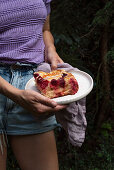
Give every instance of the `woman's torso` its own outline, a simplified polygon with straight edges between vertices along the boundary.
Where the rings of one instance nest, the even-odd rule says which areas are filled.
[[[44,47],[43,36],[42,31],[43,25],[47,16],[47,12],[45,4],[42,0],[0,0],[0,62],[7,63],[14,63],[18,62],[25,63],[34,63],[38,64],[44,60]]]

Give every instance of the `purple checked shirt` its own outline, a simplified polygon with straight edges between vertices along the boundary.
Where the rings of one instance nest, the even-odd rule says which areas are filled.
[[[44,61],[44,50],[45,46],[43,40],[43,31],[42,33],[43,26],[47,16],[50,12],[50,4],[51,0],[0,0],[0,63],[6,63],[11,64],[19,62],[22,63],[31,63],[36,64],[40,63]]]

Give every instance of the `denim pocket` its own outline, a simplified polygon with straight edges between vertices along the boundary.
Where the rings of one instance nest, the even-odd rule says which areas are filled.
[[[4,79],[9,82],[10,78],[10,74],[9,69],[5,68],[7,67],[4,68],[0,67],[0,76]]]
[[[20,75],[18,81],[19,85],[19,89],[25,89],[25,86],[26,84],[33,76],[34,71],[33,70],[30,70],[26,71],[22,71],[21,73],[21,77]]]

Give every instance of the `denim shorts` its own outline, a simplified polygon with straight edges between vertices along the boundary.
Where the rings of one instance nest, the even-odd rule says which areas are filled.
[[[46,114],[42,115],[37,118],[26,110],[5,96],[0,94],[0,134],[5,133],[8,135],[25,135],[36,134],[46,132],[51,130],[58,126],[55,116],[51,114],[51,115],[46,116]],[[33,77],[33,73],[36,69],[36,65],[28,64],[22,64],[18,63],[14,65],[12,65],[0,64],[0,76],[14,86],[19,89],[24,89],[27,82],[27,81]]]

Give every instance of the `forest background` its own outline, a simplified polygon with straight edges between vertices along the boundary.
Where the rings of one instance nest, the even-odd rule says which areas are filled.
[[[114,1],[112,0],[69,0],[56,0],[51,2],[51,8],[52,9],[51,16],[51,31],[55,39],[55,44],[57,51],[60,56],[64,61],[81,70],[86,72],[91,75],[94,81],[94,86],[92,91],[87,97],[87,111],[86,116],[88,124],[86,132],[86,136],[85,141],[81,148],[77,148],[72,146],[67,140],[67,136],[63,129],[55,130],[56,136],[57,144],[59,160],[60,170],[113,170],[114,168],[113,151],[114,147],[113,142],[114,142],[113,131],[113,123],[114,117],[113,112],[114,100],[113,96],[114,90],[114,71],[113,73],[114,67],[114,53],[113,34],[114,22],[112,18],[114,11],[113,7]],[[18,165],[9,147],[7,166],[7,170],[19,170]]]

